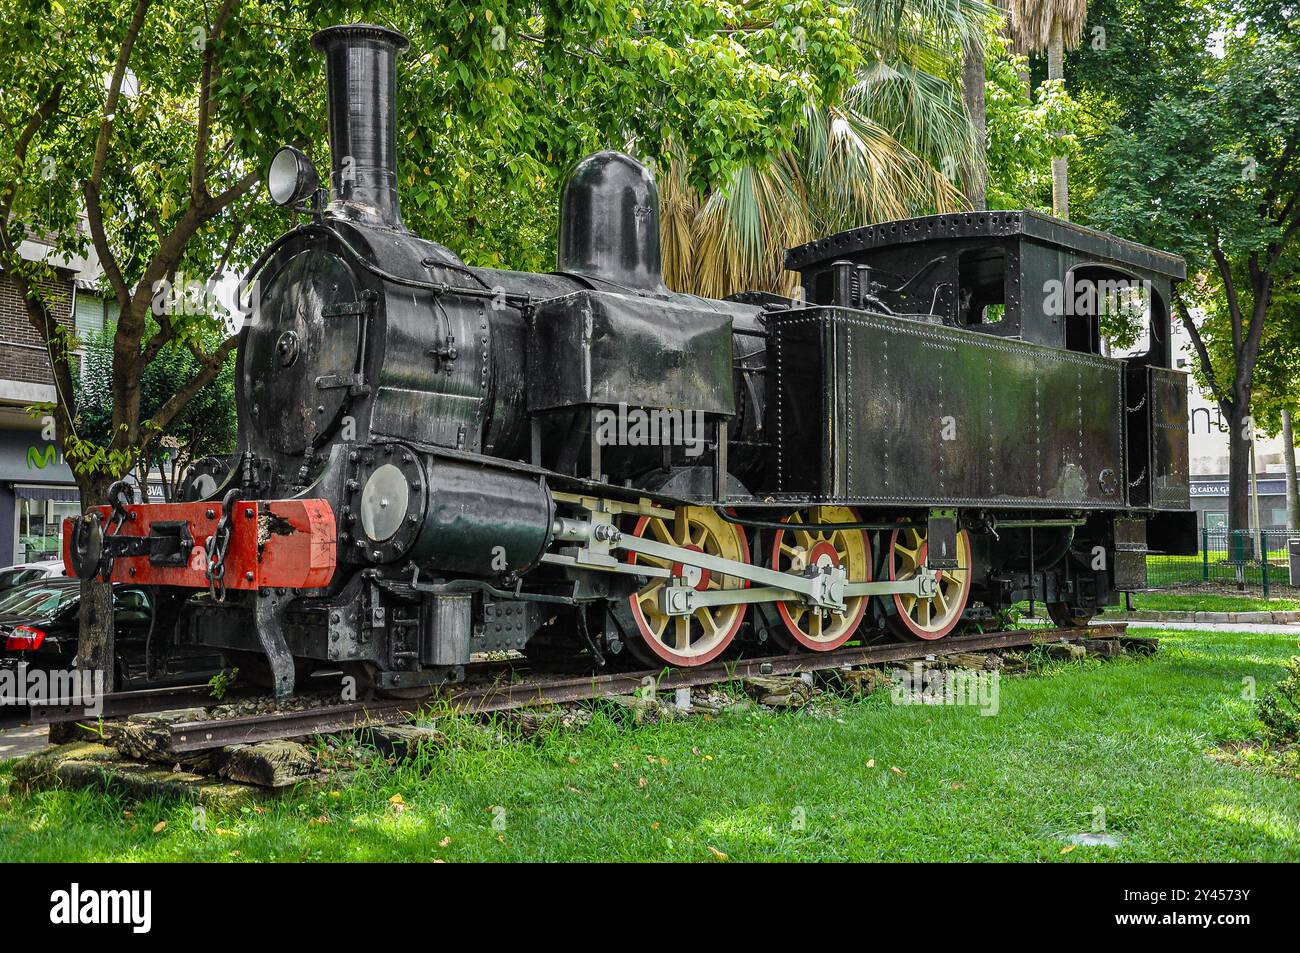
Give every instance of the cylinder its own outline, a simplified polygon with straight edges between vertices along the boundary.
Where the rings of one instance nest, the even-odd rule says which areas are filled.
[[[538,477],[490,467],[433,457],[424,461],[428,478],[428,501],[417,537],[408,556],[430,564],[436,571],[494,577],[525,572],[537,565],[550,542],[555,507],[547,486]]]
[[[388,28],[365,24],[352,24],[325,28],[312,36],[312,46],[326,57],[331,155],[331,192],[335,210],[369,224],[401,228],[396,182],[396,56],[409,47],[409,41],[401,34]]]

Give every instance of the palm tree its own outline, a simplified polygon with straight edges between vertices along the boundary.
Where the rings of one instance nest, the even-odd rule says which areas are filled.
[[[1063,59],[1065,50],[1077,48],[1082,38],[1087,12],[1087,0],[1000,0],[1009,11],[1009,30],[1015,51],[1029,55],[1047,52],[1049,80],[1063,80]],[[1068,186],[1068,165],[1065,157],[1057,157],[1052,159],[1053,191],[1053,211],[1056,216],[1069,220]]]
[[[972,134],[977,144],[977,155],[966,171],[964,179],[964,189],[967,205],[972,209],[984,209],[987,204],[987,166],[983,160],[986,138],[986,106],[985,99],[986,53],[984,40],[982,36],[964,44],[962,52],[962,94],[972,126]]]
[[[718,297],[748,288],[793,293],[798,279],[782,267],[784,249],[842,229],[929,212],[957,210],[965,203],[955,181],[964,170],[983,161],[952,65],[953,51],[982,36],[983,24],[991,9],[984,0],[855,0],[856,30],[871,60],[837,104],[822,110],[808,110],[793,148],[772,158],[767,165],[744,167],[719,186],[702,194],[689,186],[685,159],[678,157],[660,175],[665,280],[673,289]]]

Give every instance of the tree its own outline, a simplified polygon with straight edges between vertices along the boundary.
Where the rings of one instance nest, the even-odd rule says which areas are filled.
[[[1012,52],[1008,38],[993,34],[987,38],[986,52],[986,207],[994,209],[1052,208],[1052,159],[1064,149],[1071,156],[1078,146],[1073,130],[1082,124],[1081,108],[1058,82],[1048,82],[1031,89],[1021,78],[1027,67],[1026,57]]]
[[[963,187],[967,207],[971,209],[986,209],[987,169],[983,155],[986,138],[986,52],[984,36],[976,36],[965,42],[962,49],[961,81],[963,97],[972,126],[972,135],[977,148],[965,171]]]
[[[235,361],[232,355],[215,378],[199,389],[156,439],[140,452],[134,468],[139,487],[148,488],[152,472],[162,481],[163,498],[168,501],[174,500],[178,482],[192,462],[203,456],[232,454],[236,448],[237,430],[235,386]],[[109,328],[87,339],[75,385],[76,422],[82,439],[101,445],[108,444],[113,420],[112,377],[114,328]],[[168,397],[200,372],[199,361],[189,349],[170,341],[145,369],[142,384],[142,414],[151,419]],[[225,335],[218,330],[207,333],[200,345],[203,351],[215,350]]]
[[[0,265],[16,283],[32,325],[47,342],[59,399],[50,412],[86,507],[102,500],[109,485],[141,461],[193,397],[224,370],[238,338],[210,336],[224,316],[209,308],[155,307],[160,285],[204,289],[221,274],[246,265],[286,223],[283,214],[254,192],[275,148],[297,142],[322,159],[325,106],[318,59],[307,43],[313,29],[336,21],[336,3],[316,0],[0,0],[5,30],[0,32]],[[699,0],[547,0],[520,16],[506,1],[406,3],[353,3],[350,14],[393,24],[415,40],[402,74],[403,135],[399,170],[407,224],[418,232],[463,246],[470,261],[484,262],[511,221],[491,230],[478,224],[512,207],[525,222],[554,216],[552,203],[534,217],[537,190],[590,148],[633,141],[646,157],[666,156],[669,143],[684,143],[695,185],[724,180],[733,169],[789,147],[798,118],[837,95],[858,59],[857,47],[835,8],[808,0],[719,5]],[[30,234],[45,236],[64,253],[94,247],[120,311],[112,342],[111,425],[104,443],[90,440],[78,429],[72,354],[78,343],[58,322],[48,290],[49,266],[22,260],[17,247]],[[80,659],[113,676],[111,606],[107,586],[84,584]],[[155,408],[144,399],[145,371],[171,346],[185,348],[194,358],[195,373]],[[535,268],[539,228],[525,227],[506,253]]]
[[[678,290],[719,297],[747,288],[792,293],[798,279],[782,267],[785,248],[861,224],[959,208],[963,200],[955,179],[982,158],[961,98],[960,77],[952,67],[958,51],[982,34],[990,9],[978,0],[889,0],[880,3],[863,1],[844,8],[854,37],[867,54],[840,97],[805,112],[790,146],[756,163],[741,165],[724,181],[711,180],[701,189],[686,157],[675,154],[661,177],[666,282]]]
[[[1219,27],[1208,0],[1091,0],[1088,5],[1088,41],[1067,55],[1068,88],[1075,99],[1087,107],[1096,124],[1095,134],[1100,136],[1111,123],[1126,126],[1140,119],[1147,107],[1161,96],[1194,89],[1204,81],[1204,60],[1209,54],[1207,40]],[[1093,157],[1105,158],[1101,150],[1094,150]]]
[[[997,12],[986,20],[984,33],[971,36],[962,44],[961,79],[963,97],[971,123],[976,145],[976,154],[965,171],[963,188],[968,209],[983,209],[988,207],[987,190],[989,171],[986,156],[988,130],[987,115],[987,86],[991,78],[989,58],[990,44],[1000,40],[1007,26],[1006,0],[991,0],[991,8]]]
[[[1281,411],[1281,431],[1284,459],[1286,510],[1286,528],[1294,532],[1300,529],[1300,480],[1297,475],[1296,443],[1292,420],[1293,412],[1288,408]]]
[[[1087,15],[1087,0],[1008,0],[1010,34],[1017,52],[1035,54],[1047,52],[1047,80],[1061,82],[1064,76],[1064,56],[1066,49],[1075,49],[1081,40]],[[1068,160],[1063,153],[1052,158],[1053,193],[1053,213],[1063,219],[1069,219]]]
[[[1265,327],[1255,368],[1251,412],[1257,428],[1265,435],[1281,437],[1286,487],[1287,529],[1300,530],[1300,485],[1297,480],[1294,420],[1300,413],[1300,276],[1294,272],[1295,256],[1291,256],[1286,263],[1293,269],[1289,274],[1282,270],[1275,279],[1272,294],[1272,310],[1281,320],[1270,320]],[[1216,334],[1211,337],[1211,357],[1226,375],[1231,364],[1230,335]]]
[[[1218,404],[1229,427],[1229,528],[1248,527],[1248,484],[1256,369],[1267,334],[1289,319],[1277,295],[1278,279],[1294,273],[1300,224],[1300,55],[1293,35],[1259,27],[1253,19],[1239,17],[1224,24],[1223,54],[1192,52],[1184,56],[1199,65],[1200,81],[1186,89],[1174,88],[1104,134],[1097,171],[1097,195],[1089,211],[1091,224],[1177,252],[1187,259],[1190,279],[1177,292],[1171,306],[1193,341],[1204,382]],[[1198,305],[1208,314],[1201,326],[1192,319]]]
[[[147,336],[155,286],[190,267],[221,271],[241,231],[229,223],[241,214],[259,177],[255,133],[249,126],[241,80],[248,76],[226,42],[237,0],[210,7],[199,3],[138,1],[106,3],[4,0],[6,31],[0,41],[0,87],[4,88],[1,153],[8,158],[0,175],[0,262],[15,283],[34,329],[47,341],[59,401],[41,410],[51,414],[85,506],[101,501],[109,484],[128,470],[197,392],[222,370],[236,343],[230,336],[209,352],[202,348],[204,321],[164,312],[153,314],[155,333]],[[72,353],[78,343],[57,320],[46,292],[47,266],[22,260],[17,247],[30,233],[46,236],[63,252],[94,249],[120,313],[113,342],[112,419],[105,444],[85,440],[77,428]],[[104,672],[110,687],[114,675],[111,603],[107,586],[83,583],[80,657],[84,665]],[[144,371],[169,343],[189,349],[198,370],[147,417],[141,412]],[[300,132],[302,124],[270,121],[256,128],[271,135]]]

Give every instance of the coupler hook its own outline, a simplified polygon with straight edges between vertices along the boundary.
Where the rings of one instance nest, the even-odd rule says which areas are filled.
[[[205,573],[211,596],[218,603],[224,602],[226,596],[225,573],[225,561],[232,533],[232,522],[231,515],[239,496],[238,488],[233,488],[225,494],[222,503],[222,512],[212,536],[207,543],[207,562]]]

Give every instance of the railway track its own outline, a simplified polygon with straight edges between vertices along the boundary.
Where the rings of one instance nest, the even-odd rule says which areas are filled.
[[[166,711],[199,706],[211,702],[211,688],[205,684],[127,691],[107,694],[102,699],[104,706],[103,717],[126,717],[133,714]],[[8,704],[0,708],[0,730],[28,724],[44,724],[93,718],[81,703],[74,704],[60,701]]]
[[[237,744],[337,733],[363,726],[405,721],[424,707],[437,706],[461,713],[483,713],[629,694],[650,683],[658,692],[713,684],[756,675],[779,675],[930,658],[1093,638],[1114,638],[1125,634],[1125,624],[1012,631],[950,637],[932,642],[892,643],[847,648],[825,653],[805,653],[725,661],[691,668],[654,669],[580,676],[527,677],[520,681],[499,680],[463,683],[416,702],[384,700],[345,703],[295,711],[285,711],[231,718],[173,722],[166,750],[178,754]],[[116,693],[103,697],[103,718],[198,707],[211,701],[208,686]],[[31,705],[31,723],[85,720],[84,709],[59,704]]]

